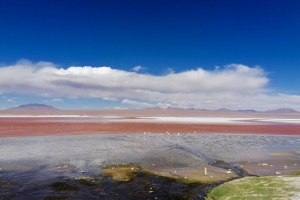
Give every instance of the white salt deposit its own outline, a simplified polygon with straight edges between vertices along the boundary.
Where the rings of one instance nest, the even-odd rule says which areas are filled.
[[[261,119],[258,121],[267,122],[282,123],[289,123],[296,124],[300,124],[300,119]]]
[[[251,122],[246,122],[246,120],[253,120],[253,118],[231,118],[213,117],[149,117],[149,119],[151,119],[155,121],[164,122],[168,122],[189,123],[222,123],[226,124],[231,123],[229,124],[244,123],[249,123]]]
[[[268,118],[244,118],[214,117],[150,117],[146,119],[152,119],[153,121],[160,122],[164,122],[185,123],[197,123],[216,124],[214,123],[221,124],[246,124],[261,123],[265,122],[284,123],[289,123],[300,124],[300,119],[288,119]]]
[[[86,117],[90,117],[87,115],[0,115],[0,118],[73,118],[84,117],[82,118]]]

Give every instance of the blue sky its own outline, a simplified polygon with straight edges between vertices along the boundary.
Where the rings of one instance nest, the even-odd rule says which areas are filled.
[[[44,103],[65,109],[101,109],[124,108],[142,108],[154,106],[162,106],[189,107],[215,109],[225,107],[236,109],[252,109],[263,110],[281,107],[289,107],[300,110],[300,47],[300,0],[249,1],[188,1],[134,0],[128,1],[114,0],[110,1],[50,0],[40,1],[0,0],[0,109],[33,102]],[[90,66],[93,70],[83,73],[88,69],[83,66]],[[102,66],[111,67],[108,71]],[[46,68],[52,72],[46,73]]]

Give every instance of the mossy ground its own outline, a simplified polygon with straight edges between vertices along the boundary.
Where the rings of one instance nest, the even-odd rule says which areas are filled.
[[[278,177],[274,176],[269,177],[248,177],[228,182],[221,185],[215,188],[211,191],[209,195],[206,199],[209,200],[249,200],[262,199],[266,200],[281,199],[288,199],[293,196],[295,191],[298,189],[288,184]]]
[[[300,176],[300,170],[296,170],[292,172],[292,175],[295,175]]]

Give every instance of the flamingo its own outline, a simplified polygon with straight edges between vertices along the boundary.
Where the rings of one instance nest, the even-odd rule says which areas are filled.
[[[166,136],[167,140],[169,140],[169,136],[170,136],[168,131],[167,133],[166,131],[167,137]]]

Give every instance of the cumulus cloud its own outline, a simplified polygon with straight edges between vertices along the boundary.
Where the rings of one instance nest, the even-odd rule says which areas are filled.
[[[6,101],[9,102],[14,103],[16,102],[12,99],[7,99]]]
[[[117,98],[107,97],[103,97],[102,100],[111,101],[118,101],[118,99]]]
[[[54,102],[64,102],[64,100],[63,99],[55,98],[51,100]]]
[[[141,71],[139,70],[145,69],[141,66],[136,66],[131,69],[132,70],[136,72]]]
[[[53,96],[56,102],[62,102],[62,100],[54,97],[83,98],[101,98],[104,100],[113,100],[124,99],[122,103],[142,107],[151,106],[160,103],[183,107],[189,107],[215,109],[222,107],[237,109],[264,109],[268,107],[277,108],[285,105],[296,109],[300,109],[299,100],[300,96],[295,96],[284,94],[269,93],[266,87],[269,81],[265,72],[262,68],[257,66],[251,67],[240,64],[231,64],[224,67],[218,67],[213,70],[205,70],[201,68],[176,73],[174,72],[161,76],[146,74],[140,74],[134,71],[126,71],[104,66],[100,67],[82,66],[72,66],[66,69],[58,68],[55,64],[48,62],[43,62],[33,63],[26,60],[22,60],[13,65],[5,66],[0,67],[0,90],[4,93],[10,93]]]

